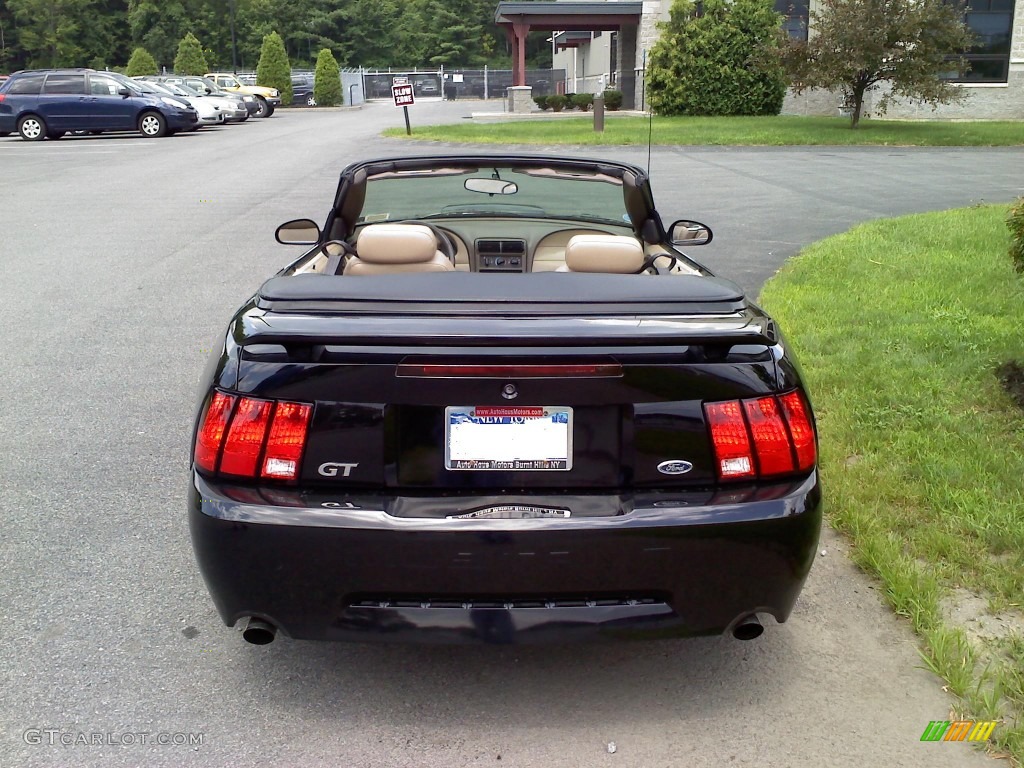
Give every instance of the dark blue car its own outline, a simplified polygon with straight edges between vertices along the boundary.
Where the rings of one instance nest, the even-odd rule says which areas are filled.
[[[137,131],[147,137],[159,137],[194,128],[199,120],[196,111],[185,102],[171,97],[144,93],[140,89],[110,73],[84,69],[55,69],[51,70],[27,70],[14,73],[0,88],[0,137],[17,131],[24,140],[58,139],[69,131]]]

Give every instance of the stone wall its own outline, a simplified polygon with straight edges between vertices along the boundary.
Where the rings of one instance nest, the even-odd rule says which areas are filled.
[[[641,20],[639,27],[636,54],[636,67],[639,71],[644,65],[644,51],[649,58],[651,50],[660,35],[657,22],[668,20],[671,0],[643,0]],[[638,72],[635,85],[636,93],[636,105],[638,109],[647,109],[646,103],[642,103],[645,93],[643,72]]]

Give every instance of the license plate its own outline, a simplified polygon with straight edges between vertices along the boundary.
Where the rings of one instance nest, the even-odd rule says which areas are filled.
[[[450,406],[445,409],[446,440],[445,465],[447,470],[493,471],[566,471],[572,469],[572,407],[479,406]]]

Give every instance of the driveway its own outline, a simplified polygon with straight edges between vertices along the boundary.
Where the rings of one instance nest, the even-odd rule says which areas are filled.
[[[850,565],[843,542],[829,532],[793,618],[748,644],[724,638],[577,647],[519,648],[386,647],[279,641],[265,647],[250,646],[219,622],[193,560],[183,511],[193,394],[211,342],[233,310],[262,280],[300,252],[273,243],[275,224],[302,215],[324,218],[340,167],[358,157],[409,152],[409,143],[376,137],[384,125],[402,125],[401,112],[385,104],[356,111],[279,111],[273,118],[169,139],[87,137],[35,144],[0,138],[0,344],[3,350],[0,430],[0,766],[104,766],[555,766],[982,766],[988,759],[967,745],[919,742],[928,721],[948,718],[950,702],[937,678],[922,670],[910,630],[883,606],[872,582]],[[798,247],[866,219],[1010,198],[1023,191],[1024,155],[1019,150],[775,149],[653,149],[653,185],[666,219],[688,216],[715,228],[715,243],[693,254],[753,292]],[[461,101],[416,105],[412,125],[455,120],[481,105]],[[644,163],[647,149],[586,151]]]

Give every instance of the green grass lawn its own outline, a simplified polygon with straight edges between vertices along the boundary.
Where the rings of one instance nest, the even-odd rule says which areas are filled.
[[[771,117],[688,117],[654,118],[652,143],[662,145],[874,145],[897,146],[1015,146],[1024,144],[1024,121],[974,122],[923,122],[864,120],[856,130],[850,129],[847,118],[775,116]],[[414,127],[412,139],[478,143],[567,145],[646,145],[648,140],[648,119],[641,117],[608,117],[603,134],[593,132],[592,114],[584,117],[495,123],[469,123]],[[405,137],[404,127],[385,130],[386,136]]]
[[[873,222],[815,244],[790,261],[765,287],[761,301],[780,322],[802,362],[819,420],[822,474],[830,520],[851,538],[857,563],[880,577],[889,600],[924,639],[923,662],[948,680],[950,691],[961,697],[966,718],[1003,721],[994,733],[994,745],[1024,762],[1024,526],[1024,415],[1000,386],[995,369],[1008,360],[1024,361],[1024,338],[1019,321],[1024,304],[1024,277],[1012,270],[1005,207],[987,206]],[[975,629],[958,626],[943,609],[944,601],[971,593],[988,601],[987,614],[1004,618],[994,636],[979,636]]]

